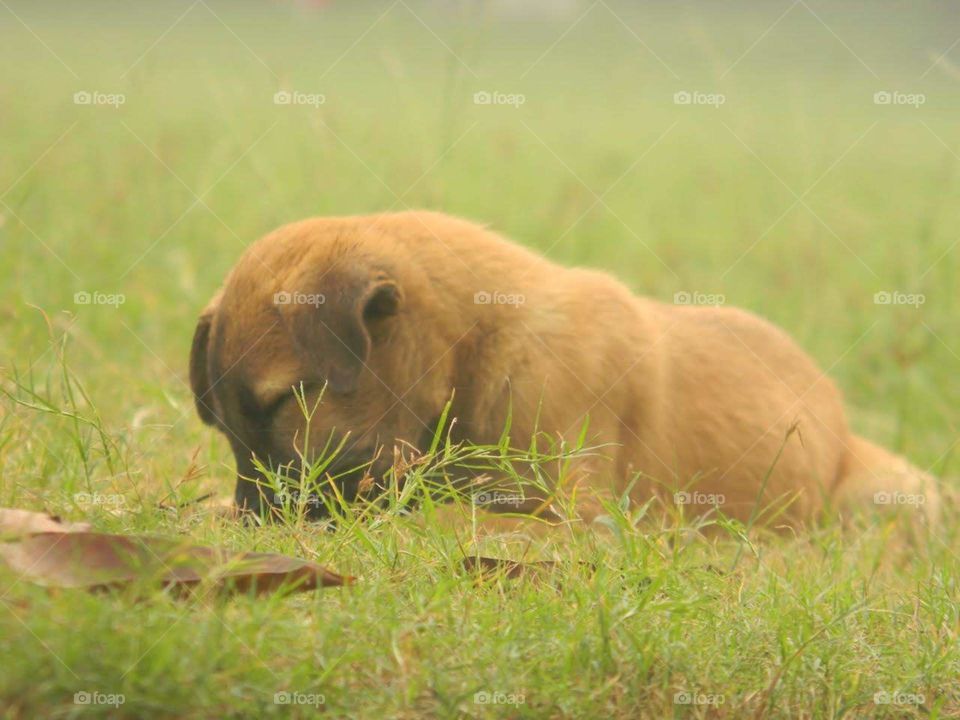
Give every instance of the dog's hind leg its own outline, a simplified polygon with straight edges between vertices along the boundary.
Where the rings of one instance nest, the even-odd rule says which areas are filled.
[[[844,515],[861,513],[872,510],[901,510],[911,512],[933,525],[938,521],[940,507],[940,498],[935,477],[914,466],[906,459],[856,435],[851,435],[847,443],[847,451],[838,483],[833,492],[833,503]]]

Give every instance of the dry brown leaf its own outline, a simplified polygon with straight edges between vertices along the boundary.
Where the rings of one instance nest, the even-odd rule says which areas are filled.
[[[189,545],[178,539],[118,535],[90,532],[41,532],[10,542],[0,543],[0,558],[26,579],[45,586],[72,588],[102,589],[121,586],[137,581],[154,581],[160,586],[187,591],[202,583],[230,592],[270,593],[282,587],[298,591],[350,584],[353,578],[336,574],[317,564],[304,560],[277,554],[232,552],[223,549]]]
[[[516,579],[527,576],[542,577],[543,573],[555,570],[563,566],[560,562],[546,560],[529,562],[523,562],[479,556],[468,556],[463,559],[462,566],[467,572],[475,572],[483,578],[487,578],[500,574],[509,579]],[[580,562],[579,564],[592,570],[594,569],[590,563]]]
[[[0,508],[0,538],[19,537],[33,533],[48,532],[57,532],[62,533],[88,531],[92,528],[88,523],[78,522],[65,522],[54,516],[48,514],[18,509]]]

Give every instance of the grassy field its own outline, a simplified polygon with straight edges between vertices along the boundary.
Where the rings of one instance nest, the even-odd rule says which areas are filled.
[[[0,712],[5,717],[584,717],[960,717],[960,544],[951,478],[957,478],[960,261],[960,57],[958,16],[937,2],[674,3],[561,2],[527,16],[503,2],[237,3],[221,2],[46,4],[4,0],[0,4],[0,247],[0,506],[47,510],[112,532],[181,535],[199,543],[304,556],[359,578],[356,586],[287,597],[178,601],[163,594],[50,592],[0,571]],[[892,521],[867,522],[849,531],[827,521],[795,536],[733,529],[705,533],[661,508],[612,507],[606,530],[483,538],[469,521],[456,532],[430,515],[387,514],[329,530],[303,523],[253,528],[220,519],[203,504],[173,513],[157,506],[233,492],[233,462],[226,441],[195,418],[185,367],[195,318],[246,244],[281,223],[308,216],[409,208],[434,208],[480,220],[562,263],[604,267],[639,292],[666,300],[712,294],[767,317],[792,333],[844,389],[854,428],[946,478],[943,526],[908,540]],[[463,553],[562,561],[548,582],[499,579],[479,584],[459,567]]]

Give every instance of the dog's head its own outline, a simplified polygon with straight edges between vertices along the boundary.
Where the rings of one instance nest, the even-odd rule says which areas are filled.
[[[277,230],[249,248],[229,275],[223,287],[200,316],[192,341],[190,379],[200,419],[226,434],[237,463],[236,505],[262,513],[274,500],[272,491],[261,484],[255,461],[299,479],[303,458],[310,462],[343,444],[327,471],[347,500],[355,499],[363,478],[369,476],[376,488],[393,460],[393,448],[400,442],[423,448],[450,393],[448,363],[437,362],[430,313],[436,304],[431,298],[429,284],[383,229],[347,220],[310,220]],[[301,387],[309,422],[297,397]],[[313,514],[322,515],[322,504],[311,503]]]

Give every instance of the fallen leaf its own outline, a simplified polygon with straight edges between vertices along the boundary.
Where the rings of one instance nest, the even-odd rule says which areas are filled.
[[[254,592],[258,594],[272,592],[282,587],[298,591],[350,584],[354,578],[336,574],[313,562],[277,554],[231,552],[224,549],[190,545],[176,539],[108,534],[92,532],[41,532],[10,542],[0,543],[0,558],[26,579],[44,586],[71,588],[103,589],[122,586],[137,581],[154,581],[161,586],[186,591],[202,583],[230,592]]]
[[[502,573],[507,579],[516,579],[526,576],[533,576],[540,577],[544,572],[553,571],[563,566],[558,561],[543,561],[523,562],[479,556],[466,556],[462,562],[463,568],[469,572],[474,572],[485,578]],[[580,561],[579,566],[595,570],[592,564]]]
[[[19,537],[33,533],[48,532],[56,532],[63,533],[83,531],[88,531],[92,528],[88,523],[78,522],[64,522],[57,517],[48,514],[16,509],[0,508],[0,538]]]
[[[216,518],[227,520],[236,520],[240,518],[241,514],[234,501],[233,497],[217,497],[212,493],[206,493],[194,499],[173,504],[162,502],[157,505],[158,509],[168,512],[176,512],[185,515],[206,515]]]

